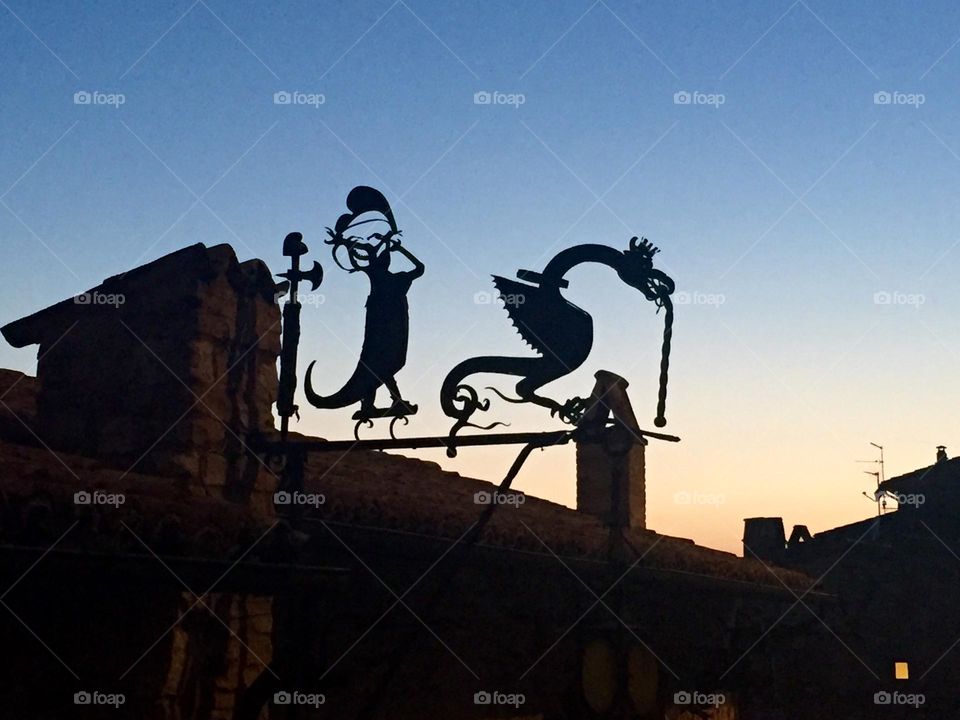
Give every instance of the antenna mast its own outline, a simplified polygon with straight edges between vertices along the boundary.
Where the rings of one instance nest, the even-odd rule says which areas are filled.
[[[885,502],[881,507],[881,495],[879,491],[880,486],[885,480],[884,455],[884,450],[883,446],[873,442],[868,443],[879,450],[879,460],[859,460],[858,463],[873,463],[878,465],[877,471],[863,471],[867,474],[874,476],[876,479],[877,490],[872,498],[865,492],[862,494],[869,499],[874,499],[877,505],[877,513],[879,517],[885,509]]]

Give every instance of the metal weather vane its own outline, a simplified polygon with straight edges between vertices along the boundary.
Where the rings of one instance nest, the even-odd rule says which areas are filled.
[[[288,440],[289,417],[299,415],[294,400],[297,384],[297,352],[300,336],[299,284],[307,280],[315,290],[324,278],[321,266],[315,261],[311,270],[301,270],[299,263],[308,250],[299,233],[289,233],[284,242],[284,254],[292,259],[280,288],[291,293],[283,311],[283,338],[277,411],[281,418],[280,454],[294,460],[286,471],[285,485],[296,488],[301,481],[304,453],[337,451],[354,447],[379,450],[442,447],[453,457],[458,447],[500,444],[525,444],[519,463],[533,447],[543,447],[589,434],[596,402],[596,387],[591,398],[574,397],[560,402],[541,393],[542,387],[577,370],[587,359],[593,346],[593,319],[587,312],[568,301],[561,292],[568,287],[567,273],[584,262],[610,267],[624,283],[638,291],[664,313],[656,426],[663,428],[673,321],[673,280],[652,264],[658,249],[647,240],[633,237],[624,251],[600,244],[582,244],[558,252],[540,272],[519,269],[516,280],[493,275],[493,282],[515,328],[538,355],[522,357],[482,356],[463,360],[446,375],[440,391],[440,409],[455,422],[447,435],[398,439],[394,434],[395,424],[417,413],[418,406],[402,397],[395,377],[406,364],[409,335],[408,290],[424,271],[424,264],[403,246],[394,216],[385,195],[369,186],[357,186],[346,196],[348,212],[340,216],[326,241],[338,266],[350,273],[364,272],[370,282],[361,352],[352,376],[333,394],[321,395],[315,389],[312,362],[304,377],[304,396],[312,406],[332,410],[360,403],[354,415],[356,440]],[[467,380],[475,374],[495,374],[519,377],[513,398],[492,387],[486,388],[507,402],[539,404],[572,428],[554,431],[457,435],[464,428],[487,430],[507,423],[477,424],[475,417],[491,406]],[[390,438],[359,440],[359,429],[379,418],[390,418]],[[390,264],[398,253],[412,265],[411,270],[392,272]],[[639,435],[674,442],[680,438],[637,428]],[[378,407],[375,399],[380,388],[388,388],[390,405]],[[277,444],[261,439],[257,444],[268,452],[276,452]],[[383,225],[380,232],[363,227],[375,223]]]
[[[559,252],[546,266],[542,273],[519,269],[517,276],[521,282],[497,276],[492,279],[509,316],[522,338],[539,353],[538,357],[483,356],[471,358],[460,363],[449,372],[442,385],[440,399],[443,412],[455,421],[449,435],[451,441],[462,428],[491,429],[502,422],[481,426],[471,421],[475,413],[489,410],[490,400],[481,400],[477,389],[464,382],[469,376],[480,373],[494,373],[521,377],[515,388],[517,398],[510,398],[494,388],[487,388],[509,402],[535,404],[548,408],[551,414],[570,424],[576,425],[588,407],[588,400],[577,396],[562,403],[537,393],[541,387],[574,371],[587,359],[593,344],[593,321],[589,314],[564,298],[560,291],[570,285],[564,276],[573,268],[583,263],[598,263],[611,267],[623,282],[639,291],[659,309],[665,309],[665,324],[662,344],[659,395],[655,426],[662,427],[666,424],[665,409],[673,314],[671,295],[675,288],[674,280],[653,266],[653,257],[659,250],[644,239],[633,237],[625,251],[598,244],[582,244]]]
[[[314,390],[312,375],[315,361],[308,367],[304,384],[304,393],[309,403],[318,408],[341,408],[360,402],[360,407],[354,414],[356,437],[362,424],[372,426],[375,418],[392,418],[390,425],[391,437],[397,421],[402,420],[406,424],[408,416],[416,414],[418,407],[403,398],[397,385],[396,376],[406,363],[409,332],[409,312],[407,294],[413,282],[424,274],[424,265],[401,244],[400,235],[392,210],[383,194],[371,187],[358,186],[349,193],[346,202],[349,212],[340,216],[334,229],[327,228],[334,261],[349,273],[362,272],[369,278],[370,291],[366,304],[364,337],[358,362],[353,373],[340,389],[331,395],[322,396]],[[391,270],[391,261],[396,252],[405,257],[413,266],[412,270],[396,272]],[[369,223],[385,224],[389,228],[386,233],[372,232],[364,236],[350,232]],[[391,404],[385,407],[376,407],[376,393],[384,385],[390,394]],[[346,256],[346,266],[341,260],[342,251]]]

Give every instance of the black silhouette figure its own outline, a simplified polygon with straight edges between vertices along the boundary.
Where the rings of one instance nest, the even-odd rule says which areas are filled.
[[[503,423],[480,426],[469,421],[475,412],[489,410],[489,400],[480,400],[477,390],[463,382],[468,376],[478,373],[492,373],[522,376],[515,389],[518,398],[509,398],[494,388],[488,388],[509,402],[530,402],[545,407],[565,422],[576,425],[587,408],[587,400],[575,397],[562,403],[538,394],[539,388],[577,369],[588,357],[593,341],[593,322],[590,315],[564,298],[559,290],[570,285],[563,276],[576,265],[589,262],[604,264],[615,270],[622,281],[639,291],[659,308],[665,308],[665,324],[662,347],[659,399],[655,424],[659,427],[666,425],[665,410],[670,345],[672,334],[673,308],[670,296],[676,287],[673,280],[663,272],[653,268],[653,257],[659,250],[644,239],[633,237],[627,250],[622,252],[604,245],[584,244],[561,251],[547,265],[542,273],[520,270],[516,275],[523,283],[493,275],[495,285],[513,323],[521,336],[541,356],[537,357],[510,357],[488,356],[471,358],[455,366],[445,378],[441,391],[441,405],[444,413],[456,421],[450,432],[451,438],[463,427],[489,429]]]
[[[390,206],[383,194],[370,187],[358,186],[347,195],[347,206],[350,212],[339,217],[334,230],[328,229],[334,259],[340,267],[350,272],[364,272],[370,280],[370,293],[367,300],[364,338],[358,363],[354,372],[341,389],[329,396],[321,396],[314,391],[311,378],[314,362],[308,367],[304,385],[305,396],[311,405],[320,408],[341,408],[359,402],[361,407],[352,417],[358,421],[356,431],[364,423],[371,427],[373,418],[393,418],[390,428],[392,436],[394,422],[417,412],[418,407],[402,398],[395,376],[405,365],[408,345],[409,321],[407,294],[414,280],[423,275],[424,265],[400,243],[400,235]],[[387,224],[390,230],[384,234],[375,232],[363,237],[346,233],[358,226],[374,222]],[[390,272],[392,255],[398,252],[413,264],[412,271]],[[377,389],[385,385],[392,401],[390,406],[379,408],[375,405]],[[349,266],[341,264],[340,250],[345,250]],[[370,213],[373,217],[360,219]]]

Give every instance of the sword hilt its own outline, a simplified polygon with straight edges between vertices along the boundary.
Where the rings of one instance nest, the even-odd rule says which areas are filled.
[[[304,255],[308,252],[308,248],[302,241],[303,235],[298,232],[291,232],[285,237],[283,245],[283,255],[289,257],[298,258]]]

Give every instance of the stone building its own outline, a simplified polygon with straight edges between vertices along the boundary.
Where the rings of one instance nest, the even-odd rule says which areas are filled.
[[[824,591],[836,596],[840,622],[830,626],[839,647],[854,661],[846,683],[862,694],[875,687],[879,702],[889,701],[890,707],[875,707],[877,717],[960,717],[960,698],[954,686],[960,670],[960,555],[960,458],[948,459],[941,445],[932,465],[884,481],[877,489],[878,515],[811,535],[805,526],[796,526],[787,540],[781,518],[753,518],[745,521],[744,556],[763,559],[813,576]]]
[[[159,259],[1,329],[14,346],[39,345],[38,377],[0,370],[0,637],[13,663],[0,687],[5,716],[20,718],[123,717],[155,719],[336,718],[530,718],[688,719],[874,717],[864,694],[840,692],[858,665],[834,639],[853,631],[835,591],[814,585],[815,575],[717,551],[645,527],[645,443],[635,439],[616,452],[599,442],[582,442],[577,451],[578,510],[514,492],[498,495],[494,484],[443,471],[434,463],[378,452],[310,453],[302,495],[307,512],[292,515],[274,494],[278,481],[275,463],[249,450],[251,439],[273,436],[280,320],[271,273],[261,261],[239,262],[230,247],[197,245]]]

